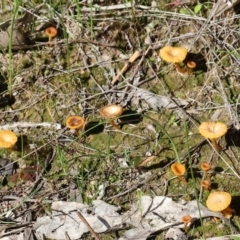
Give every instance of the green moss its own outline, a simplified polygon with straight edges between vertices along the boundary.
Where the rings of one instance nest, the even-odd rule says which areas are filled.
[[[95,67],[91,69],[91,73],[95,80],[94,82],[94,80],[90,80],[89,83],[89,87],[91,87],[96,86],[96,82],[101,85],[106,84],[106,80],[107,80],[105,76],[106,72],[103,68],[99,67]]]
[[[227,235],[231,234],[231,229],[227,226],[223,224],[221,223],[223,222],[218,223],[216,222],[212,219],[205,219],[204,222],[203,226],[198,226],[189,231],[189,235],[195,238],[203,237],[204,236],[207,238],[221,236]]]
[[[69,186],[75,183],[85,203],[90,203],[98,197],[99,186],[106,184],[106,190],[103,200],[122,192],[139,183],[146,172],[153,174],[162,173],[161,177],[138,187],[143,195],[163,195],[165,188],[162,182],[168,182],[166,195],[172,197],[176,201],[188,201],[199,198],[202,177],[198,163],[211,159],[213,169],[209,178],[214,186],[211,191],[202,191],[201,201],[204,205],[210,192],[217,190],[229,191],[234,197],[239,195],[238,179],[207,143],[197,148],[192,154],[187,150],[202,141],[203,137],[198,134],[197,125],[192,123],[189,116],[194,117],[196,122],[209,121],[218,106],[227,106],[219,83],[210,66],[217,64],[221,83],[227,96],[228,108],[223,108],[218,120],[225,121],[232,120],[228,113],[237,110],[230,103],[238,103],[239,84],[235,75],[231,71],[234,58],[229,58],[228,53],[218,51],[219,47],[217,41],[211,42],[211,38],[206,31],[204,39],[200,38],[192,44],[192,38],[187,38],[186,43],[194,52],[201,51],[209,65],[208,72],[195,72],[191,75],[181,76],[177,73],[174,65],[159,60],[159,49],[149,50],[145,56],[144,52],[149,47],[145,44],[146,36],[150,37],[154,48],[165,39],[179,39],[179,35],[191,32],[192,19],[177,17],[169,12],[165,15],[154,10],[147,11],[134,8],[119,10],[117,15],[110,11],[85,14],[81,14],[81,5],[77,11],[74,4],[67,18],[63,20],[69,33],[76,27],[80,28],[78,39],[92,39],[92,42],[72,42],[70,37],[68,47],[63,35],[58,37],[57,44],[52,47],[47,46],[22,52],[13,52],[13,76],[16,81],[13,87],[16,102],[10,107],[3,107],[1,113],[1,125],[17,122],[53,122],[62,124],[62,130],[40,128],[18,129],[20,135],[26,135],[27,139],[25,146],[14,155],[5,150],[0,151],[0,157],[9,157],[13,161],[17,161],[23,166],[37,163],[44,164],[51,151],[56,151],[52,166],[44,176],[46,188],[35,193],[35,199],[49,198],[49,192],[57,192],[59,199],[69,201],[70,195]],[[181,114],[181,108],[151,110],[139,96],[139,101],[134,107],[130,101],[124,108],[128,109],[133,108],[142,113],[143,119],[139,123],[123,124],[118,132],[106,121],[100,117],[98,110],[108,103],[120,100],[113,94],[109,95],[100,88],[111,80],[110,71],[119,72],[127,61],[122,59],[122,53],[129,57],[137,48],[144,54],[131,65],[124,75],[126,80],[131,82],[133,73],[140,73],[139,82],[152,79],[138,86],[159,95],[188,99],[191,104],[183,108],[189,115]],[[203,219],[203,227],[198,220],[188,233],[193,239],[214,236],[224,235],[230,232],[225,225],[213,222],[211,218]],[[78,136],[64,126],[66,117],[74,114],[83,115],[96,131],[80,132]],[[175,178],[169,166],[178,154],[187,167],[186,179],[188,184],[184,184]],[[121,207],[123,212],[128,210],[132,203],[139,198],[139,192],[133,191],[112,201]],[[238,147],[232,147],[228,158],[223,151],[220,155],[240,174],[239,165],[231,161],[240,157]],[[108,87],[121,92],[126,87],[126,96],[131,93],[131,86],[120,80],[120,84]],[[9,55],[5,52],[1,57],[5,60],[1,65],[2,74],[7,76]],[[141,171],[135,167],[148,156],[155,156]],[[61,9],[65,1],[56,1],[51,7],[61,15]],[[156,6],[161,10],[166,9],[171,12],[173,8],[164,6],[170,1],[159,1]],[[116,239],[114,232],[100,235],[104,239]],[[101,63],[102,56],[108,56],[111,61],[108,66]],[[141,0],[140,4],[150,6],[153,1]],[[234,216],[233,223],[240,223],[239,216]],[[185,38],[182,42],[174,42],[173,45],[185,45]],[[98,3],[105,7],[110,2],[105,1]],[[102,45],[106,44],[115,44],[114,48]],[[128,166],[122,168],[121,161],[125,162]],[[238,202],[232,201],[233,206],[238,206]],[[163,232],[156,238],[163,239]],[[225,72],[230,72],[232,76],[226,76]],[[220,145],[225,146],[224,137]],[[200,26],[194,25],[194,32]],[[95,122],[101,126],[98,131]],[[190,170],[192,166],[194,177]],[[91,27],[92,16],[94,21]],[[23,184],[20,191],[24,190]],[[231,32],[233,37],[235,30]]]

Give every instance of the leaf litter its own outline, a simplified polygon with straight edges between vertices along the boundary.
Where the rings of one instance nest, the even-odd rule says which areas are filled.
[[[128,36],[124,33],[124,29],[133,29],[131,24],[126,21],[119,30],[111,23],[103,29],[100,23],[96,32],[103,31],[106,38],[102,39],[100,34],[99,42],[90,39],[78,40],[80,34],[89,34],[87,27],[85,32],[80,24],[76,24],[70,18],[68,31],[70,44],[79,43],[79,50],[73,52],[72,69],[68,72],[64,67],[65,63],[60,62],[61,54],[66,54],[66,50],[54,44],[47,51],[56,63],[50,66],[50,56],[44,59],[28,51],[27,66],[31,65],[33,58],[39,66],[35,75],[35,69],[27,76],[22,67],[15,77],[17,85],[14,89],[14,95],[18,101],[10,110],[3,113],[3,119],[17,119],[22,121],[4,124],[3,128],[11,128],[22,134],[28,134],[31,129],[42,127],[48,129],[35,132],[41,132],[39,141],[43,140],[46,136],[57,139],[61,134],[61,141],[57,142],[63,147],[65,143],[69,143],[67,156],[79,155],[79,151],[73,144],[72,135],[64,129],[60,123],[55,123],[55,119],[59,120],[65,117],[63,109],[67,109],[69,115],[80,111],[87,112],[97,108],[106,102],[117,102],[125,106],[137,106],[137,113],[147,110],[159,112],[163,109],[176,109],[194,106],[199,108],[201,100],[197,99],[201,94],[195,89],[191,94],[196,94],[197,98],[178,98],[171,94],[165,96],[161,93],[157,94],[139,86],[148,86],[147,81],[143,80],[145,64],[140,67],[149,51],[142,52],[142,57],[137,66],[125,52],[141,47],[132,41],[135,31]],[[180,218],[185,214],[193,216],[193,222],[202,218],[214,216],[220,218],[235,232],[234,226],[219,213],[211,212],[196,200],[190,201],[185,204],[178,203],[168,196],[141,196],[137,202],[130,204],[127,212],[122,209],[101,200],[93,200],[92,205],[57,200],[66,198],[64,185],[68,185],[69,176],[63,174],[64,180],[60,178],[60,187],[54,192],[55,183],[46,183],[42,177],[45,172],[46,168],[39,173],[29,174],[28,170],[36,166],[22,166],[18,173],[14,173],[13,164],[7,166],[3,157],[1,174],[5,177],[11,175],[14,183],[20,180],[22,189],[16,188],[11,189],[8,195],[1,199],[3,220],[13,219],[17,221],[14,231],[8,224],[4,228],[0,239],[28,239],[36,234],[39,239],[44,239],[43,235],[55,239],[78,239],[91,230],[79,218],[77,211],[80,211],[84,218],[96,233],[102,233],[117,229],[125,229],[127,224],[129,230],[124,230],[123,235],[120,239],[146,239],[158,231],[169,229],[164,236],[175,239],[187,239],[188,234],[182,231],[183,225]],[[47,108],[51,121],[43,121],[42,116],[37,116],[33,113],[25,113],[21,116],[13,115],[14,111],[18,113],[18,107],[29,108],[37,103],[41,97],[45,100],[47,95],[56,98],[54,83],[48,85],[47,80],[67,73],[73,76],[80,71],[74,86],[79,90],[70,93],[67,83],[56,80],[59,87],[66,84],[66,89],[62,88],[58,98],[57,115],[54,108]],[[144,9],[155,19],[151,28],[147,29],[148,34],[147,43],[151,44],[153,40],[159,38],[158,32],[168,32],[164,25],[160,30],[156,24],[159,20],[154,14],[161,13],[160,19],[171,18],[174,31],[179,32],[176,21],[188,22],[193,16],[184,16],[176,17],[173,13],[161,11],[153,3],[152,7],[139,5],[136,12],[141,14]],[[29,207],[28,203],[36,203],[39,207],[44,201],[39,196],[34,199],[30,196],[42,188],[51,194],[52,199],[45,202],[48,204],[52,204],[44,216],[39,216],[35,219],[34,223],[26,219],[26,225],[21,215],[25,213],[23,207]],[[16,19],[13,33],[19,35],[16,42],[16,49],[24,49],[28,42],[25,33],[19,31],[17,24],[27,25],[32,23],[34,18],[27,11],[22,17]],[[164,44],[169,42],[174,43],[184,40],[189,45],[189,37],[197,41],[199,36],[190,29],[190,33],[178,34],[157,42],[153,42],[151,49],[157,49]],[[82,73],[94,67],[105,68],[99,75],[103,76],[104,85],[99,84],[99,80],[91,72],[88,76],[94,84],[88,86],[93,92],[86,89],[82,82]],[[129,3],[110,6],[82,7],[82,11],[91,12],[97,19],[100,10],[120,10],[134,7]],[[2,32],[0,42],[5,49],[9,42],[9,27],[12,20],[8,20],[0,26]],[[34,92],[30,94],[25,90],[26,83],[30,83],[40,88],[43,93],[39,99],[35,100]],[[116,47],[118,38],[126,39],[126,45],[122,46],[117,50],[106,50],[107,47]],[[38,142],[33,141],[29,146],[37,146],[29,156],[37,158],[42,148],[37,148]],[[95,98],[96,92],[106,98],[93,103],[86,98]],[[211,100],[212,94],[217,93],[212,85],[213,92],[202,88],[203,93]],[[160,62],[161,67],[152,65],[151,73],[163,68],[169,70]],[[114,61],[115,56],[120,56],[123,66],[118,66]],[[6,74],[8,58],[3,58],[4,63],[1,69]],[[205,24],[205,18],[196,16],[195,21],[199,21],[198,25]],[[237,45],[231,46],[223,42],[225,50],[233,49]],[[103,184],[99,184],[101,198],[104,198]],[[41,113],[45,110],[41,105],[36,107],[36,111]],[[217,119],[223,111],[217,109],[215,116]],[[129,158],[124,162],[124,168],[128,170]],[[84,146],[81,139],[80,144],[84,149],[93,147],[88,145]],[[21,59],[22,53],[18,53],[13,58]],[[59,174],[62,170],[53,169],[53,174]],[[45,25],[41,23],[35,28],[39,30]],[[67,94],[71,96],[74,103],[66,98]],[[134,69],[129,77],[127,70]],[[89,185],[96,183],[99,179],[91,181]],[[37,19],[48,21],[45,16]],[[38,45],[47,47],[48,43],[38,44]],[[18,105],[20,101],[24,102],[26,106]],[[85,192],[94,199],[93,193]],[[148,104],[141,109],[142,102]],[[57,39],[60,45],[65,41]],[[81,44],[90,43],[92,47]],[[28,228],[29,224],[33,226],[32,230]],[[19,214],[13,211],[15,209],[19,210]],[[120,69],[118,73],[113,69]],[[53,140],[49,144],[56,144]],[[117,159],[124,159],[123,155]],[[86,172],[87,166],[82,168]],[[33,123],[38,120],[42,123]],[[80,170],[76,168],[75,174]],[[79,62],[85,63],[79,66]],[[203,42],[197,43],[201,46]],[[111,21],[111,16],[107,20]],[[21,21],[27,19],[25,23]],[[143,41],[147,39],[145,35]],[[109,75],[112,80],[108,80]],[[164,81],[168,77],[163,77]],[[77,189],[75,194],[79,194]],[[21,197],[14,196],[19,194]],[[88,172],[91,178],[90,170]],[[6,211],[7,207],[11,209]],[[14,235],[17,232],[21,234]],[[14,201],[15,205],[11,205]]]
[[[130,206],[129,212],[122,212],[121,208],[107,203],[101,200],[94,200],[92,205],[88,205],[75,202],[70,202],[56,201],[51,204],[51,214],[48,216],[38,217],[36,221],[33,225],[33,228],[38,239],[44,240],[43,236],[50,238],[61,240],[65,240],[65,232],[73,240],[79,239],[90,230],[88,228],[79,218],[77,213],[79,210],[93,230],[97,233],[101,233],[108,232],[116,228],[121,228],[127,224],[130,229],[123,232],[124,236],[119,238],[121,240],[131,240],[136,239],[143,240],[147,239],[150,235],[161,230],[169,229],[179,231],[178,229],[183,227],[182,216],[189,215],[193,218],[192,223],[200,218],[215,217],[222,219],[226,224],[231,225],[230,223],[221,213],[213,212],[209,210],[201,204],[194,200],[184,204],[177,203],[170,198],[165,196],[157,196],[153,197],[149,196],[141,196],[141,199]],[[14,239],[18,240],[23,239],[23,234],[19,234],[21,235],[9,238],[2,238],[7,240]],[[183,236],[188,236],[182,231],[180,231]]]

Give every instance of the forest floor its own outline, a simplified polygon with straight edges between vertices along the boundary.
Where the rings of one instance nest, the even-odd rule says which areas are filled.
[[[140,0],[139,3],[112,1],[80,2],[72,0],[67,3],[61,1],[40,3],[17,1],[7,5],[0,20],[16,19],[11,28],[18,38],[17,23],[24,27],[24,44],[19,47],[8,45],[9,35],[6,36],[7,47],[1,46],[0,79],[0,129],[10,129],[18,135],[18,141],[14,149],[0,149],[1,180],[1,226],[4,230],[0,235],[1,239],[8,235],[14,225],[22,221],[30,208],[32,214],[29,222],[33,223],[39,217],[49,214],[50,203],[55,201],[78,202],[90,205],[97,199],[120,207],[122,213],[130,209],[131,205],[143,196],[166,196],[179,203],[185,204],[192,200],[196,200],[206,206],[206,199],[212,191],[228,191],[232,197],[231,206],[236,212],[229,225],[213,222],[211,217],[197,220],[193,223],[187,233],[188,239],[203,239],[237,233],[232,231],[231,224],[240,232],[240,167],[239,163],[240,151],[239,119],[240,35],[239,29],[240,23],[239,6],[215,16],[210,16],[216,4],[206,1],[177,1],[169,6],[169,1],[159,1]],[[195,61],[198,66],[190,73],[180,74],[175,65],[162,60],[159,55],[159,50],[168,45],[185,47],[188,51],[187,60]],[[198,127],[204,121],[218,121],[228,124],[228,133],[218,141],[224,150],[217,152],[209,141],[199,134]],[[114,120],[120,128],[114,128],[100,113],[100,108],[110,104],[121,105],[124,109],[122,116]],[[82,116],[86,121],[84,128],[78,132],[66,128],[66,118],[75,115]],[[177,161],[186,165],[185,177],[187,184],[182,183],[171,170],[170,165]],[[200,167],[201,162],[211,163],[211,169],[207,175],[212,187],[204,191],[201,185],[204,175]],[[117,239],[122,235],[123,229],[131,229],[131,225],[127,225],[99,235],[101,239]],[[57,28],[58,34],[49,42],[45,29],[51,26]],[[165,229],[151,235],[151,239],[164,239]],[[21,20],[29,12],[35,13],[33,18]],[[16,199],[24,199],[19,207],[10,204],[16,203]],[[92,239],[91,233],[83,235],[81,239]],[[138,54],[137,58],[131,61],[133,54]],[[24,228],[17,228],[16,233],[20,233]],[[7,31],[4,27],[0,25],[0,29]],[[118,74],[125,65],[125,70]]]

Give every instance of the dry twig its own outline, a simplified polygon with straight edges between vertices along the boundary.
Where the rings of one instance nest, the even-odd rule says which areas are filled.
[[[77,214],[78,216],[87,227],[91,233],[92,233],[96,240],[100,240],[100,238],[98,234],[94,231],[90,225],[86,220],[83,215],[82,215],[80,211],[77,211]]]
[[[113,85],[115,84],[123,73],[125,73],[125,72],[132,63],[140,56],[141,56],[141,55],[140,51],[136,51],[129,59],[129,60],[120,71],[113,79],[111,83]]]

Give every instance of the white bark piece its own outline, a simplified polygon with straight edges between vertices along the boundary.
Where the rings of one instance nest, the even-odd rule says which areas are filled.
[[[143,100],[145,100],[150,107],[154,110],[158,110],[162,108],[166,108],[168,109],[173,108],[177,108],[177,104],[180,106],[185,106],[189,104],[190,102],[191,101],[181,99],[173,98],[173,101],[171,98],[155,94],[145,89],[137,88],[136,88],[135,92],[134,97],[138,97]]]
[[[182,228],[183,224],[181,220],[183,216],[190,215],[195,220],[211,216],[214,216],[226,221],[222,214],[211,211],[196,201],[189,201],[186,205],[174,202],[171,197],[159,196],[154,197],[148,196],[142,196],[137,202],[132,204],[131,209],[127,212],[121,215],[118,212],[120,209],[101,200],[97,200],[93,201],[93,205],[89,206],[81,203],[57,201],[52,203],[52,215],[38,218],[34,226],[38,240],[43,240],[42,237],[44,233],[48,238],[52,238],[58,240],[65,240],[65,232],[67,232],[71,240],[79,240],[84,233],[88,232],[88,228],[84,224],[77,215],[77,210],[81,212],[81,213],[96,233],[102,233],[115,227],[120,228],[124,222],[133,228],[124,232],[124,236],[118,240],[145,240],[152,234],[157,231],[167,229],[172,227],[177,228]]]
[[[1,126],[0,125],[0,130],[6,129],[23,128],[28,128],[35,127],[33,128],[40,127],[53,128],[57,130],[61,130],[62,128],[61,124],[56,123],[44,122],[40,123],[24,122],[18,122],[14,123],[8,124]]]

